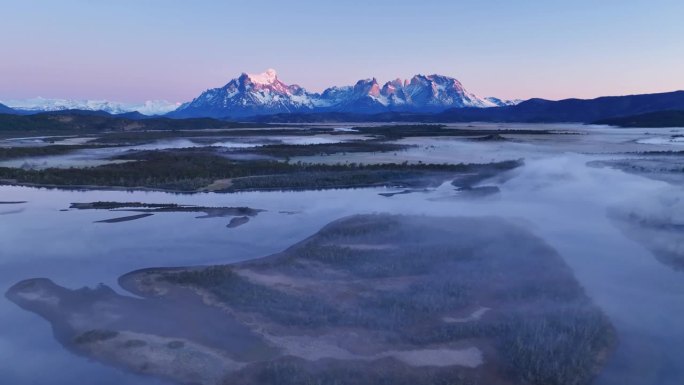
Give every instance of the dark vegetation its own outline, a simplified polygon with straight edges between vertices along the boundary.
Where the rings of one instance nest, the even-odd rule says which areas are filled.
[[[103,210],[117,212],[139,212],[140,214],[118,217],[97,221],[94,223],[117,223],[131,221],[162,213],[203,213],[203,215],[197,216],[198,219],[207,218],[215,218],[232,217],[226,227],[231,228],[238,227],[249,222],[250,217],[254,217],[265,210],[246,207],[224,207],[202,206],[170,204],[145,203],[137,202],[120,202],[98,201],[99,202],[77,203],[71,203],[70,209],[87,210]]]
[[[482,197],[496,194],[500,192],[499,187],[495,186],[479,186],[475,187],[469,186],[460,187],[456,190],[459,191],[461,196],[474,197]],[[456,185],[458,184],[454,184],[452,181],[452,184]]]
[[[125,341],[124,346],[126,348],[136,348],[146,346],[147,344],[146,342],[138,339],[133,339]]]
[[[243,225],[249,222],[250,218],[246,216],[243,216],[239,217],[233,217],[229,223],[226,227],[231,228],[235,228]]]
[[[230,303],[232,307],[245,312],[260,312],[266,308],[270,309],[268,316],[276,321],[284,324],[313,327],[338,318],[340,312],[335,307],[317,300],[313,295],[302,297],[288,294],[278,290],[254,283],[236,274],[228,268],[220,267],[211,267],[206,269],[194,271],[182,271],[178,273],[166,275],[162,278],[170,283],[208,288],[224,302]]]
[[[377,136],[389,140],[395,140],[403,138],[414,137],[490,137],[494,135],[507,134],[530,135],[540,135],[559,134],[553,131],[545,130],[519,129],[498,129],[494,130],[490,129],[465,128],[450,128],[444,125],[436,124],[416,124],[414,125],[392,125],[370,126],[355,127],[356,130],[363,134]]]
[[[137,214],[139,215],[135,215],[120,217],[97,221],[94,222],[96,223],[117,223],[131,221],[140,219],[154,215],[152,214]]]
[[[528,231],[497,218],[440,218],[417,216],[364,215],[345,218],[327,225],[315,235],[276,255],[234,264],[204,267],[144,269],[121,276],[120,285],[138,297],[122,296],[105,286],[70,290],[45,279],[24,280],[9,288],[6,298],[50,321],[57,339],[68,348],[108,364],[121,365],[137,373],[164,375],[187,384],[191,378],[205,384],[418,385],[512,385],[588,385],[599,371],[614,344],[614,332],[606,317],[594,306],[560,256]],[[430,366],[397,357],[396,352],[419,354],[434,349],[480,352],[473,364]],[[130,362],[131,349],[156,341],[158,336],[169,338],[159,351],[141,355],[141,362]],[[224,361],[194,359],[205,348],[218,349],[226,358],[246,365],[227,369]],[[349,356],[307,358],[297,351],[310,345],[317,352],[324,351],[329,347],[349,352]],[[137,333],[136,339],[106,343],[101,342],[120,337],[125,330]],[[482,306],[490,310],[479,318],[470,316]],[[201,376],[219,371],[218,375],[205,381]],[[58,300],[48,303],[45,297]]]
[[[302,156],[330,155],[341,153],[355,153],[362,152],[367,153],[401,151],[409,148],[412,146],[373,140],[359,140],[348,142],[300,145],[284,144],[272,144],[251,148],[240,149],[240,152],[249,153],[253,153],[286,159],[291,157]]]
[[[173,349],[179,349],[184,347],[185,345],[186,344],[182,341],[172,341],[167,344],[167,346],[168,348]]]
[[[85,344],[102,341],[114,338],[118,336],[120,332],[109,330],[96,330],[98,329],[88,331],[76,337],[73,341],[77,344]]]
[[[599,120],[593,123],[600,124],[611,125],[621,127],[643,127],[647,128],[668,127],[684,127],[684,110],[672,110],[668,111],[661,111],[642,114],[615,118]]]
[[[92,140],[92,144],[133,144],[146,143],[161,139],[186,138],[203,138],[208,142],[213,139],[220,140],[242,137],[310,136],[314,136],[322,134],[333,135],[365,135],[374,136],[378,139],[393,140],[410,137],[454,137],[487,136],[501,134],[545,135],[558,133],[553,131],[545,130],[519,129],[506,129],[448,128],[444,125],[434,124],[393,124],[380,126],[364,126],[354,127],[354,131],[336,131],[332,128],[322,127],[312,127],[253,129],[238,128],[227,130],[198,130],[134,131],[105,133]],[[332,149],[335,145],[350,148],[357,148],[353,143],[369,146],[378,146],[383,151],[382,146],[400,146],[396,144],[384,143],[379,140],[366,140],[343,143],[325,144],[316,144],[310,146],[328,146]],[[278,146],[298,146],[283,144],[273,144],[274,152]],[[246,151],[250,149],[242,149]]]
[[[311,164],[288,162],[293,157],[356,153],[368,153],[402,151],[411,146],[386,141],[409,137],[498,135],[498,131],[522,134],[548,134],[548,131],[522,130],[480,130],[450,129],[440,125],[389,125],[376,127],[357,127],[355,133],[366,138],[347,142],[304,145],[274,143],[252,148],[228,149],[221,147],[196,147],[181,149],[134,151],[115,156],[111,160],[125,160],[130,162],[105,164],[96,167],[76,168],[49,168],[38,170],[11,168],[0,168],[0,183],[52,187],[91,188],[103,187],[137,189],[155,189],[183,192],[206,190],[230,192],[252,190],[295,190],[383,186],[421,188],[438,185],[446,180],[458,177],[458,186],[466,186],[499,172],[519,166],[520,162],[503,162],[490,165],[402,164]],[[166,130],[148,131],[136,129],[93,133],[93,140],[87,145],[51,145],[36,147],[0,148],[0,159],[4,159],[66,154],[72,151],[152,142],[157,140],[190,137],[195,141],[211,143],[217,140],[254,137],[264,138],[294,135],[301,136],[342,133],[329,128],[283,128],[267,129],[241,128],[214,130]],[[112,116],[56,114],[50,115],[12,116],[18,119],[34,119],[55,121],[78,130],[90,124],[112,122]],[[154,126],[154,118],[134,123]],[[217,121],[204,119],[212,123]]]
[[[316,189],[346,187],[361,187],[377,185],[423,185],[435,183],[437,178],[442,181],[456,174],[484,170],[505,170],[519,166],[519,162],[502,162],[489,165],[407,164],[340,164],[334,165],[295,163],[262,160],[252,161],[234,161],[222,156],[208,153],[202,150],[190,149],[186,151],[152,151],[125,155],[121,159],[141,159],[134,162],[110,164],[87,168],[28,170],[9,168],[0,168],[0,179],[6,183],[48,186],[59,186],[148,188],[190,192],[206,187],[217,180],[231,179],[232,183],[224,191],[235,191],[259,189]]]
[[[92,145],[88,144],[86,145],[52,145],[28,147],[0,147],[0,160],[30,157],[36,157],[56,155],[63,155],[75,151],[85,149],[96,149],[106,147],[99,145]]]
[[[627,154],[641,155],[645,155],[652,156],[650,155],[665,156],[683,156],[684,154],[684,150],[677,151],[673,150],[666,150],[662,151],[649,151],[631,152]]]
[[[480,137],[474,138],[471,140],[478,142],[491,142],[508,141],[509,139],[504,137],[501,135],[497,133],[498,134],[491,134]]]
[[[72,203],[69,208],[83,210],[103,210],[126,211],[132,211],[152,213],[173,212],[191,212],[196,213],[203,212],[208,217],[241,216],[255,216],[263,210],[246,207],[225,207],[203,206],[168,204],[145,203],[137,202],[121,202],[99,201],[98,202],[80,203]]]
[[[299,170],[277,175],[252,176],[232,179],[230,186],[224,190],[229,191],[292,190],[369,187],[376,186],[395,186],[414,187],[429,186],[434,187],[452,176],[454,172],[467,172],[466,164],[460,167],[428,164],[420,165],[396,164],[385,164],[373,165],[351,164],[349,165],[334,165],[330,166],[322,165],[305,166]]]
[[[281,359],[249,365],[246,369],[236,374],[234,383],[232,377],[223,384],[227,385],[231,383],[250,384],[291,385],[417,385],[425,384],[434,385],[477,385],[479,381],[471,379],[458,368],[448,367],[444,368],[430,367],[410,368],[394,360],[384,359],[368,362],[359,361],[353,362],[342,362],[336,361],[326,362],[324,369],[302,359],[287,357]]]
[[[72,203],[69,208],[83,210],[110,210],[126,208],[162,209],[178,209],[182,207],[187,207],[176,204],[163,204],[153,203],[129,202],[96,201],[98,202],[76,203]]]
[[[134,120],[108,115],[53,112],[30,115],[22,115],[0,114],[0,131],[20,131],[24,132],[41,131],[76,131],[91,132],[114,131],[149,130],[181,130],[204,129],[226,129],[264,127],[263,126],[251,123],[238,123],[206,118],[196,118],[179,120],[166,118],[154,118],[142,120]]]
[[[559,256],[533,237],[506,224],[483,220],[453,220],[415,217],[357,216],[328,225],[313,237],[275,257],[240,265],[161,271],[157,273],[157,281],[208,291],[222,303],[248,319],[261,319],[289,328],[304,329],[315,334],[333,331],[339,328],[363,331],[380,337],[382,343],[416,348],[462,341],[485,341],[496,348],[497,354],[485,358],[493,361],[488,368],[497,376],[519,383],[535,385],[577,385],[589,383],[613,342],[613,331],[607,319],[589,300]],[[393,362],[355,363],[335,362],[325,367],[301,360],[282,359],[250,365],[238,375],[249,383],[288,384],[302,383],[319,384],[466,384],[473,378],[459,368],[411,369]],[[288,290],[253,282],[238,273],[244,267],[266,274],[284,274],[294,279],[315,277],[322,284],[320,289]],[[493,308],[491,314],[478,321],[448,323],[443,320],[444,315],[459,313],[483,304]],[[404,282],[394,288],[382,288],[381,281]],[[346,246],[355,244],[379,246],[359,249]]]
[[[272,128],[266,129],[250,128],[236,128],[233,129],[191,130],[169,130],[147,131],[109,132],[99,134],[90,142],[96,144],[111,144],[115,145],[124,144],[137,144],[150,143],[158,140],[184,138],[192,138],[197,141],[203,140],[207,142],[249,137],[290,136],[313,136],[321,134],[333,134],[333,130],[320,128],[300,129],[295,128],[289,129],[282,129]]]

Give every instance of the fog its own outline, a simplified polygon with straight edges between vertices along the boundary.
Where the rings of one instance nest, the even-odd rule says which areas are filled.
[[[74,168],[93,167],[113,163],[122,163],[127,161],[112,158],[133,151],[139,151],[173,149],[201,147],[212,147],[228,149],[246,149],[271,144],[283,144],[300,145],[337,143],[351,139],[343,135],[319,135],[302,137],[294,136],[284,136],[222,137],[207,137],[154,140],[144,144],[75,150],[67,154],[23,157],[6,160],[0,160],[0,167],[8,167],[40,170],[50,168]],[[54,136],[53,137],[34,138],[8,139],[0,141],[0,146],[31,147],[45,146],[51,144],[45,140],[53,140]],[[54,143],[61,145],[87,144],[85,138],[68,138]]]
[[[103,282],[124,295],[116,283],[117,276],[139,268],[229,263],[276,253],[316,232],[327,223],[351,214],[390,213],[456,217],[500,217],[517,224],[543,240],[562,257],[592,300],[607,314],[617,331],[618,345],[595,383],[601,385],[661,384],[678,385],[684,382],[684,300],[684,272],[671,261],[683,258],[684,188],[680,183],[649,177],[648,172],[632,173],[591,162],[636,157],[618,154],[620,149],[630,152],[669,145],[642,141],[648,137],[639,131],[597,129],[596,133],[585,133],[589,128],[578,128],[583,134],[557,140],[520,138],[507,143],[477,144],[460,140],[423,139],[424,161],[449,158],[455,161],[490,158],[525,159],[524,166],[481,184],[498,186],[501,192],[483,198],[467,198],[447,181],[433,190],[385,197],[378,194],[401,190],[381,189],[181,195],[153,192],[92,191],[78,192],[0,186],[0,196],[3,201],[25,200],[29,202],[2,208],[0,219],[0,289],[5,290],[22,279],[47,276],[58,284],[73,289]],[[49,325],[40,318],[22,310],[3,298],[0,302],[0,340],[0,360],[8,364],[0,367],[0,377],[15,385],[49,381],[54,384],[102,383],[101,378],[111,378],[113,383],[155,383],[150,378],[134,376],[69,354],[52,339]],[[268,210],[241,227],[227,230],[222,218],[195,220],[192,214],[159,215],[120,224],[95,224],[91,222],[115,216],[105,212],[63,211],[71,202],[134,201],[223,206],[244,206]],[[419,149],[396,155],[400,159],[416,159]],[[40,362],[41,372],[35,372],[36,359]]]

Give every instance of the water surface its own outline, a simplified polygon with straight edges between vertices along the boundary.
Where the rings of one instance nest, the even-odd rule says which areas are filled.
[[[655,384],[672,385],[684,383],[684,322],[684,274],[658,261],[644,245],[622,233],[607,214],[611,210],[637,210],[661,216],[665,202],[684,197],[683,186],[612,168],[589,165],[591,161],[635,157],[627,152],[662,150],[666,144],[645,142],[647,138],[669,136],[669,130],[621,129],[553,124],[553,129],[574,131],[577,135],[516,136],[505,142],[478,142],[453,138],[418,138],[402,140],[419,146],[406,152],[379,154],[346,154],[344,161],[404,160],[430,162],[480,162],[524,158],[525,166],[482,184],[499,186],[501,193],[482,198],[464,197],[447,183],[433,190],[385,197],[378,193],[397,191],[390,189],[364,189],[292,192],[258,192],[227,194],[206,193],[186,195],[153,192],[99,191],[72,191],[0,186],[0,201],[28,201],[0,206],[0,291],[26,278],[48,277],[60,285],[76,288],[104,283],[118,290],[116,278],[131,270],[148,267],[229,263],[275,253],[315,233],[326,223],[347,215],[378,212],[454,216],[500,216],[520,223],[557,250],[596,303],[604,310],[617,328],[620,344],[603,374],[595,382],[602,385]],[[159,380],[131,375],[68,353],[52,338],[49,324],[36,315],[23,311],[2,297],[0,303],[0,379],[9,384],[160,384]],[[267,210],[240,227],[227,229],[229,218],[197,219],[194,213],[161,213],[129,222],[93,223],[125,215],[106,211],[66,210],[72,202],[132,201],[220,206],[245,206]],[[313,159],[339,160],[337,155]]]

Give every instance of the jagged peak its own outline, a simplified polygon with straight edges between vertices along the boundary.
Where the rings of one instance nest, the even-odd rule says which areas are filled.
[[[243,73],[251,82],[256,84],[267,85],[275,83],[278,79],[276,70],[270,68],[262,73],[255,74]]]
[[[397,78],[393,80],[386,83],[385,84],[384,86],[387,87],[400,88],[406,85],[408,81]]]
[[[371,77],[359,80],[352,85],[339,87],[330,87],[319,93],[312,93],[296,85],[287,85],[278,79],[276,70],[270,69],[260,74],[243,73],[239,78],[231,80],[224,88],[211,90],[197,98],[191,103],[180,108],[180,110],[194,109],[222,116],[234,116],[264,113],[302,111],[331,111],[357,108],[361,111],[373,111],[388,108],[407,110],[424,110],[435,111],[443,108],[464,107],[488,107],[498,105],[493,101],[480,98],[466,91],[457,79],[437,74],[429,75],[419,74],[407,79],[398,78],[379,85],[377,78]]]
[[[369,84],[371,85],[378,84],[377,79],[374,77],[370,78],[369,78],[358,80],[356,84],[357,86]]]

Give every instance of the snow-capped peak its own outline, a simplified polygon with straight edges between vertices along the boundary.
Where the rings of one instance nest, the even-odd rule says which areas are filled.
[[[494,97],[485,97],[484,99],[491,103],[495,106],[499,107],[508,106],[513,106],[518,104],[522,102],[522,100],[520,99],[502,99]]]
[[[82,100],[52,99],[40,97],[18,100],[7,100],[3,103],[14,109],[35,112],[69,110],[73,109],[80,110],[96,111],[101,110],[113,114],[119,114],[136,111],[146,115],[162,115],[174,110],[181,104],[173,103],[163,100],[156,100],[146,101],[142,103],[127,103],[115,102],[104,100]]]
[[[255,84],[267,85],[272,84],[277,81],[277,72],[273,69],[267,69],[265,72],[257,74],[247,74],[248,78]]]
[[[467,91],[457,79],[440,75],[417,75],[408,80],[396,79],[380,86],[376,78],[361,79],[353,85],[329,88],[320,93],[311,93],[296,85],[285,84],[278,78],[275,70],[269,69],[263,73],[257,74],[244,73],[220,88],[209,89],[190,102],[179,107],[172,115],[178,117],[192,117],[201,116],[237,118],[247,116],[282,113],[334,112],[377,113],[387,111],[426,112],[436,112],[451,108],[474,107],[494,107],[507,102],[498,100],[481,98]]]

